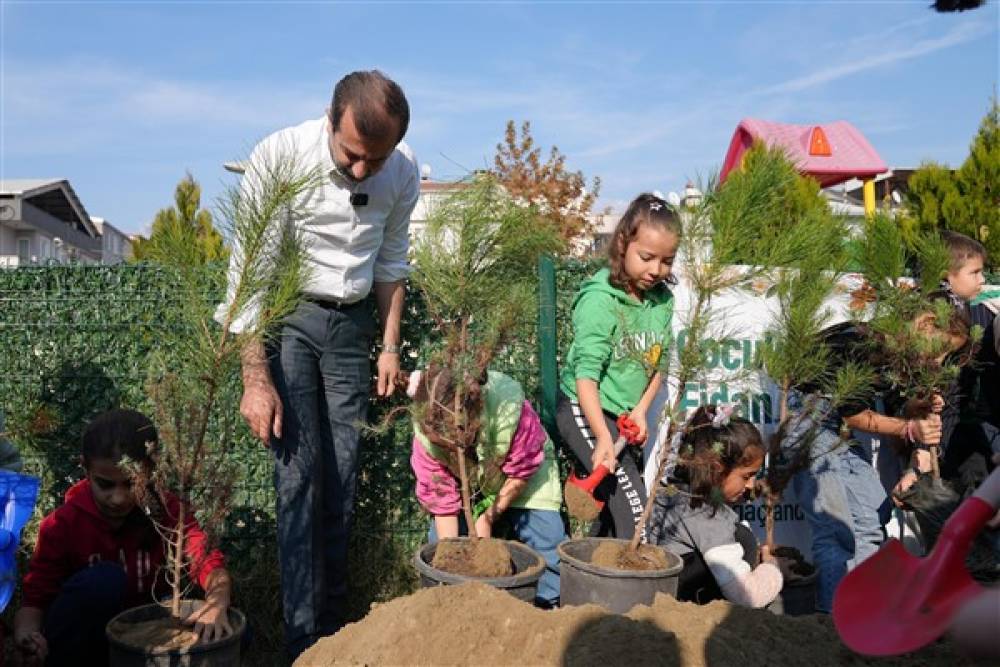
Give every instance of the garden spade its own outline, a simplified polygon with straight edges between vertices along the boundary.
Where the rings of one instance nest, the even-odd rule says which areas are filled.
[[[852,650],[865,655],[897,655],[915,650],[937,639],[947,630],[954,615],[961,605],[983,590],[966,570],[965,560],[975,537],[993,516],[1000,505],[1000,468],[996,468],[972,496],[963,502],[947,521],[930,554],[922,559],[908,554],[898,540],[892,539],[878,552],[846,575],[836,590],[833,605],[833,620],[841,639]]]
[[[602,464],[597,466],[586,478],[580,478],[576,476],[575,471],[571,471],[566,482],[565,493],[569,493],[570,485],[586,493],[594,503],[594,516],[603,508],[604,502],[592,497],[596,488],[610,472],[607,466]],[[614,446],[614,455],[617,459],[627,443],[637,443],[639,428],[625,413],[618,417],[617,424],[619,435]],[[577,518],[585,520],[592,520],[590,516],[578,516]]]

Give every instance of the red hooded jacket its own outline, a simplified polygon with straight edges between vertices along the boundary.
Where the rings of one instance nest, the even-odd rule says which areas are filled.
[[[164,543],[137,507],[118,528],[113,527],[101,513],[94,501],[89,480],[83,479],[66,492],[64,504],[48,515],[41,521],[34,553],[23,581],[22,605],[44,609],[52,603],[67,579],[84,568],[103,561],[120,563],[126,572],[127,584],[124,601],[126,608],[147,604],[168,594],[169,588],[160,572],[165,562]],[[186,523],[185,552],[191,565],[189,576],[204,589],[209,573],[224,565],[224,557],[218,549],[205,554],[206,535],[189,511]],[[167,517],[177,517],[180,507],[179,498],[169,494],[165,499]]]

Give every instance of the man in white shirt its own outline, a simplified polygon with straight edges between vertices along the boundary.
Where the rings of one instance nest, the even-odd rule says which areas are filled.
[[[393,392],[399,373],[400,324],[408,265],[408,221],[419,195],[419,172],[412,153],[402,140],[409,122],[409,106],[401,88],[377,71],[351,73],[336,85],[328,115],[270,135],[255,148],[250,162],[291,154],[300,168],[322,170],[323,183],[305,198],[310,214],[299,223],[306,241],[312,273],[303,304],[285,321],[274,350],[252,349],[244,355],[241,412],[256,436],[274,449],[278,536],[287,651],[293,659],[321,637],[333,634],[343,623],[342,609],[347,587],[347,546],[356,484],[359,436],[358,425],[365,420],[371,380],[369,356],[375,334],[382,331],[377,367],[377,394],[386,397]],[[254,314],[248,312],[231,327],[239,332]]]

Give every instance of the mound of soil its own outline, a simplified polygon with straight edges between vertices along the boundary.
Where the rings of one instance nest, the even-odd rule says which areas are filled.
[[[662,549],[649,545],[640,545],[636,551],[630,550],[628,542],[608,541],[600,543],[591,556],[591,563],[598,566],[613,569],[638,571],[666,569],[668,565],[667,556]]]
[[[184,649],[196,645],[199,640],[198,634],[190,627],[173,618],[162,618],[148,621],[134,622],[115,621],[109,624],[108,631],[123,643],[142,649],[159,651]]]
[[[781,546],[774,549],[772,553],[783,576],[783,580],[790,583],[796,581],[809,577],[815,573],[815,567],[809,563],[805,561],[804,556],[797,548]]]
[[[514,571],[510,553],[503,541],[491,538],[466,540],[446,539],[439,542],[431,563],[432,567],[453,574],[485,578],[491,578],[511,576]]]
[[[580,521],[587,522],[595,520],[600,514],[600,510],[594,500],[593,496],[573,484],[566,483],[564,490],[564,497],[569,515]]]
[[[864,659],[842,646],[828,616],[780,617],[764,611],[736,607],[720,600],[701,607],[659,594],[651,606],[638,606],[624,616],[614,615],[593,604],[544,612],[506,593],[475,582],[458,586],[433,587],[374,607],[367,617],[318,642],[297,660],[294,667],[382,665],[526,665],[604,667],[611,665],[643,665],[699,667],[730,665],[797,665],[824,666],[961,667],[974,665],[957,654],[947,642],[940,642],[915,653],[893,659]]]

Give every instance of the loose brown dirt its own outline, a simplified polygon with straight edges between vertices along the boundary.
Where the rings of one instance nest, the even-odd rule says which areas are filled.
[[[481,539],[463,540],[445,539],[438,543],[431,565],[435,568],[453,574],[485,578],[492,578],[510,576],[514,572],[510,553],[503,541],[491,538]]]
[[[915,653],[892,659],[864,659],[842,646],[828,616],[780,617],[765,611],[736,607],[720,600],[701,607],[658,594],[652,606],[638,606],[625,615],[614,615],[593,604],[544,612],[488,585],[474,583],[432,588],[376,606],[366,618],[317,643],[299,658],[294,667],[429,665],[554,666],[606,667],[613,665],[705,667],[803,665],[811,667],[876,665],[880,667],[969,667],[975,664],[959,656],[948,642],[940,642]]]
[[[116,621],[108,625],[108,631],[121,641],[129,645],[149,651],[163,651],[184,649],[196,645],[199,640],[197,633],[190,627],[173,618],[163,618],[148,621],[132,622]]]
[[[627,542],[609,541],[600,543],[591,556],[591,564],[612,569],[639,571],[666,569],[668,565],[667,556],[662,549],[649,545],[640,545],[637,550],[630,549]]]
[[[567,483],[564,488],[564,497],[569,515],[580,521],[588,522],[594,520],[600,515],[600,511],[592,495],[572,484]]]

